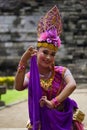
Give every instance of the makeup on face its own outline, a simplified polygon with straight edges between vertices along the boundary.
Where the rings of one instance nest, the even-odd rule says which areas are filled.
[[[42,65],[45,67],[51,66],[51,65],[54,61],[55,56],[56,52],[47,48],[42,47],[38,49],[37,58],[39,65],[43,66]]]
[[[40,51],[41,52],[46,56],[50,55],[51,57],[55,57],[56,52],[47,48],[40,48],[39,52]]]

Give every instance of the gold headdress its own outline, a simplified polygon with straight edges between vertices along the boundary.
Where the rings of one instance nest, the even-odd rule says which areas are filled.
[[[62,31],[62,24],[58,8],[56,7],[58,6],[54,6],[52,9],[47,12],[45,16],[40,19],[38,23],[37,32],[38,38],[38,42],[37,46],[40,47],[40,46],[47,47],[49,46],[50,49],[55,48],[57,50],[61,43],[59,42],[61,41],[59,37]],[[47,40],[48,39],[50,40]]]

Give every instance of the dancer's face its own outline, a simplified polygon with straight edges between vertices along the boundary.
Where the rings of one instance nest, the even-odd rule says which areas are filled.
[[[37,55],[37,59],[38,65],[40,65],[44,67],[48,67],[52,65],[54,62],[56,52],[47,48],[42,47],[38,49]]]

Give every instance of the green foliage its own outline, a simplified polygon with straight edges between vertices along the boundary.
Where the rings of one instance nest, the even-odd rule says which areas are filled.
[[[5,76],[7,77],[3,76],[5,77],[0,77],[0,85],[6,86],[7,87],[6,94],[2,94],[1,96],[1,100],[5,102],[6,105],[13,104],[13,103],[21,101],[27,99],[27,94],[28,96],[27,92],[28,94],[27,90],[22,91],[18,91],[14,89],[13,89],[15,77],[13,76]]]
[[[3,76],[5,77],[0,77],[0,85],[6,85],[9,89],[11,85],[13,87],[15,77],[13,76],[5,76],[7,77]]]
[[[6,94],[4,94],[1,96],[1,100],[5,102],[6,105],[13,104],[17,102],[19,102],[27,99],[28,95],[28,90],[18,91],[14,89],[10,90],[7,90]]]

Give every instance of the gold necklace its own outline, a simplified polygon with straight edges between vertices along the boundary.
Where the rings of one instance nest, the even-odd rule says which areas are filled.
[[[47,79],[40,79],[40,81],[41,87],[45,89],[45,90],[49,90],[47,89],[51,88],[53,79],[54,79],[54,72],[53,70],[51,77]]]

